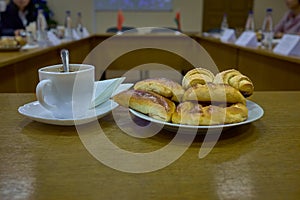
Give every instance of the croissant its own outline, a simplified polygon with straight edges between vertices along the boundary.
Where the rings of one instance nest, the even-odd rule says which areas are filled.
[[[191,87],[187,90],[186,91],[183,96],[182,101],[190,101],[207,102],[211,102],[228,103],[232,104],[233,103],[241,103],[245,105],[246,104],[246,100],[244,96],[238,90],[231,86],[227,84],[221,84],[209,83],[204,85],[198,84],[192,87]]]
[[[215,76],[214,81],[214,83],[221,83],[228,84],[235,88],[241,92],[243,96],[248,97],[252,95],[254,90],[254,87],[252,81],[246,76],[242,74],[238,71],[234,69],[230,69],[219,73]]]
[[[188,71],[185,76],[184,76],[182,81],[182,85],[184,89],[188,89],[188,88],[193,86],[197,84],[201,84],[203,85],[210,82],[213,82],[214,78],[214,74],[210,71],[204,68],[195,68],[195,69]]]
[[[172,122],[177,124],[198,125],[208,125],[225,124],[236,123],[244,121],[248,118],[248,110],[246,105],[239,103],[231,105],[226,107],[214,106],[215,105],[201,106],[200,104],[191,102],[184,102],[179,104],[176,109],[172,117]]]

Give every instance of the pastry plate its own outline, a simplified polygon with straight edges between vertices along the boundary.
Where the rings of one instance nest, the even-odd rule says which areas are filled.
[[[209,129],[216,129],[220,130],[221,129],[223,130],[237,126],[248,124],[255,121],[259,119],[263,116],[264,112],[262,108],[257,104],[251,101],[247,100],[248,115],[248,119],[245,121],[237,123],[229,124],[216,125],[204,126],[195,126],[191,125],[177,124],[166,122],[161,121],[150,117],[134,110],[130,108],[130,112],[135,116],[144,120],[152,122],[160,125],[164,125],[163,128],[169,131],[176,132],[178,131],[178,129],[188,132],[201,132],[205,131]]]

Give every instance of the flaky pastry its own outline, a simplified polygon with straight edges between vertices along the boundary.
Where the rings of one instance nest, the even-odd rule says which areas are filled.
[[[129,90],[120,93],[114,96],[113,100],[122,106],[131,108],[142,113],[149,115],[149,116],[159,120],[166,121],[170,121],[173,114],[176,108],[175,103],[168,99],[158,94],[151,92],[144,91],[138,90]]]
[[[136,90],[140,90],[154,92],[163,96],[167,98],[169,98],[173,101],[178,102],[180,102],[182,97],[184,93],[184,90],[181,85],[174,81],[164,78],[154,78],[152,79],[148,79],[137,82],[134,86],[135,91]]]
[[[248,111],[247,107],[243,104],[239,103],[226,107],[217,106],[213,105],[205,106],[201,106],[200,104],[193,102],[183,102],[177,106],[176,110],[172,117],[172,122],[177,124],[196,125],[202,126],[205,125],[210,125],[225,124],[236,123],[241,122],[246,120],[248,116]]]
[[[210,82],[213,82],[214,78],[214,74],[210,71],[204,68],[196,68],[187,72],[183,78],[182,83],[182,85],[184,89],[188,89],[188,88],[193,86],[197,84],[202,84],[202,85],[206,84]]]
[[[234,103],[241,103],[245,105],[246,104],[246,100],[244,96],[236,89],[226,84],[219,84],[209,83],[205,85],[198,84],[190,88],[185,92],[182,100],[184,101],[188,101],[209,102],[221,102],[233,104]]]
[[[248,97],[252,95],[254,90],[254,87],[252,81],[246,76],[242,74],[238,71],[234,69],[229,69],[231,70],[226,70],[221,72],[216,75],[214,79],[214,83],[221,83],[228,84],[240,91],[245,97]]]

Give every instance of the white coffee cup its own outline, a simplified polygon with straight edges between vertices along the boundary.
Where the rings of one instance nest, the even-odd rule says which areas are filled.
[[[63,72],[63,65],[59,64],[42,68],[38,70],[40,82],[38,84],[36,88],[36,95],[39,102],[41,106],[52,113],[54,117],[62,119],[74,119],[84,117],[89,109],[92,100],[94,88],[95,71],[94,66],[85,64],[70,64],[70,72]]]

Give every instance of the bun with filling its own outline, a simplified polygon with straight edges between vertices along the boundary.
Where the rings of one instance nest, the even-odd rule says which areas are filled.
[[[169,98],[173,101],[178,102],[180,102],[184,92],[184,90],[181,85],[174,81],[164,78],[156,78],[154,79],[148,79],[137,82],[134,86],[135,91],[136,90],[140,90],[154,92],[163,96],[167,98]]]
[[[243,104],[239,103],[231,105],[226,107],[211,105],[205,106],[201,106],[200,104],[193,102],[183,102],[177,106],[176,110],[172,117],[172,122],[177,124],[196,125],[202,126],[205,125],[210,125],[225,124],[236,123],[244,121],[248,118],[248,111],[247,107]]]
[[[173,114],[176,108],[175,103],[168,99],[158,94],[151,92],[144,91],[138,90],[129,90],[120,93],[114,96],[113,100],[122,106],[131,108],[137,111],[159,120],[168,122],[171,121],[172,114]]]

